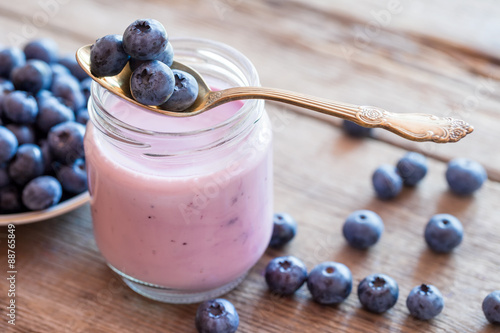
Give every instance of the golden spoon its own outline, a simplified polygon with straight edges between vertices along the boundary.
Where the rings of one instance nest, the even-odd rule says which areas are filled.
[[[456,142],[473,131],[473,127],[464,121],[447,117],[438,117],[433,115],[420,113],[393,113],[377,107],[369,106],[361,106],[322,99],[306,95],[278,89],[258,87],[236,87],[218,91],[212,91],[199,73],[192,68],[175,61],[171,68],[185,71],[193,75],[199,85],[199,94],[194,104],[185,111],[177,112],[165,110],[158,106],[150,106],[141,104],[134,100],[131,94],[129,82],[131,72],[128,65],[119,75],[108,77],[96,77],[91,74],[90,67],[90,45],[81,47],[77,52],[76,57],[79,65],[99,84],[114,94],[130,102],[152,111],[175,117],[186,117],[196,115],[228,102],[236,100],[253,99],[262,99],[283,102],[352,121],[364,127],[379,127],[390,131],[404,138],[415,141],[432,141],[440,143]]]

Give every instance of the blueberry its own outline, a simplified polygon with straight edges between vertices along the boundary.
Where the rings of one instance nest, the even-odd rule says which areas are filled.
[[[55,97],[51,91],[46,89],[42,89],[34,95],[39,106],[41,102],[49,98],[51,98]]]
[[[193,104],[197,97],[199,88],[198,83],[194,77],[190,74],[179,70],[172,70],[175,80],[175,84],[173,92],[170,98],[161,106],[164,108],[171,111],[184,111]]]
[[[86,125],[90,118],[89,117],[89,113],[87,108],[83,108],[79,110],[78,109],[75,121],[81,124]]]
[[[3,98],[3,114],[6,118],[15,123],[22,124],[29,124],[34,123],[39,110],[35,98],[24,91],[15,91],[10,93]]]
[[[9,175],[8,176],[7,163],[6,165],[5,163],[0,165],[0,188],[1,188],[10,184],[11,184],[11,181]]]
[[[0,77],[0,89],[5,92],[6,91],[12,91],[15,89],[13,84],[10,80]]]
[[[483,301],[482,305],[482,309],[485,316],[488,321],[493,324],[500,324],[500,290],[496,290],[487,295]]]
[[[40,147],[34,144],[24,144],[19,146],[15,156],[8,166],[9,177],[18,185],[23,185],[30,181],[30,180],[43,174],[44,168],[42,154]]]
[[[58,61],[58,47],[57,43],[53,40],[48,38],[43,38],[41,39],[33,40],[27,44],[24,48],[24,52],[27,59],[38,59],[43,61],[47,63],[52,63]]]
[[[444,303],[443,297],[441,293],[435,286],[426,284],[422,284],[413,288],[409,294],[407,298],[406,303],[408,309],[411,315],[418,319],[423,320],[428,320],[433,318],[443,311]]]
[[[455,216],[448,214],[437,214],[432,217],[427,224],[424,233],[425,241],[432,250],[439,253],[446,253],[450,252],[461,243],[463,236],[463,227],[460,221]]]
[[[85,126],[81,124],[71,121],[67,121],[52,127],[47,136],[50,149],[55,159],[65,164],[69,164],[80,158],[84,157],[83,141],[85,132]]]
[[[382,220],[379,215],[372,211],[368,210],[359,210],[350,214],[345,221],[343,227],[343,234],[348,243],[354,248],[365,249],[375,244],[379,239],[384,229],[384,225]]]
[[[85,105],[87,103],[90,97],[91,87],[92,82],[93,82],[92,78],[88,78],[81,81],[81,90],[84,96],[85,101]]]
[[[57,98],[53,97],[47,97],[39,102],[39,113],[36,122],[37,127],[46,134],[54,125],[68,121],[74,121],[75,117],[74,112],[68,107],[62,103]]]
[[[195,319],[195,324],[199,333],[232,333],[236,332],[239,325],[239,317],[237,312],[232,303],[227,300],[219,298],[205,301],[198,306]]]
[[[16,137],[10,130],[3,126],[0,126],[0,165],[10,160],[15,154],[17,150],[18,146],[18,142]]]
[[[307,281],[307,286],[312,296],[313,300],[321,304],[337,304],[342,302],[350,295],[352,288],[352,274],[348,267],[341,263],[331,262],[324,262],[313,268],[309,274]]]
[[[167,47],[157,59],[153,59],[164,63],[165,64],[170,67],[171,67],[173,63],[174,53],[171,43],[167,43]],[[129,63],[131,70],[133,71],[143,63],[147,60],[139,60],[134,58],[130,58]]]
[[[451,190],[455,193],[461,195],[470,195],[480,188],[487,179],[487,175],[486,171],[482,165],[475,161],[463,158],[457,158],[450,161],[448,164],[446,172],[446,179]]]
[[[35,94],[42,89],[46,89],[50,88],[52,81],[52,72],[48,64],[40,60],[33,59],[27,61],[26,64],[20,67],[17,67],[12,70],[10,78],[14,85],[16,89],[26,91]]]
[[[130,80],[131,93],[135,100],[144,105],[160,105],[165,103],[173,93],[175,84],[175,78],[170,68],[166,65],[158,61],[148,61],[139,66],[133,73]]]
[[[20,145],[27,143],[35,143],[36,139],[35,132],[33,126],[29,125],[25,125],[15,124],[12,123],[5,126],[16,136],[19,145]]]
[[[3,49],[5,50],[0,51],[0,76],[5,78],[9,78],[11,73],[14,68],[22,66],[25,64],[26,60],[24,52],[21,49],[13,47],[14,48]]]
[[[21,194],[19,190],[16,186],[12,185],[7,185],[7,186],[0,188],[0,212],[9,213],[19,212],[22,208],[21,198]]]
[[[53,81],[57,76],[72,76],[72,75],[68,68],[58,63],[51,63],[50,66],[52,73],[52,77]]]
[[[72,76],[60,76],[56,77],[52,85],[51,90],[55,97],[60,98],[66,106],[70,107],[74,112],[81,108],[85,105],[85,98],[81,90],[80,83],[77,79]]]
[[[363,279],[358,286],[358,297],[364,308],[371,312],[378,313],[382,313],[390,309],[396,304],[399,294],[399,288],[397,282],[392,278],[384,274],[372,274]]]
[[[44,173],[47,174],[51,172],[52,170],[52,165],[53,159],[49,144],[47,139],[41,139],[38,143],[41,150],[44,167]]]
[[[293,239],[296,234],[297,228],[297,223],[294,218],[290,215],[286,213],[275,213],[273,217],[273,229],[272,236],[270,241],[269,246],[273,248],[279,248],[283,246]]]
[[[66,191],[70,193],[77,194],[84,192],[87,188],[87,176],[85,162],[83,159],[78,159],[70,165],[58,165],[56,168],[57,179],[60,181],[62,188]]]
[[[372,182],[377,195],[381,199],[391,199],[397,196],[401,191],[403,182],[401,177],[398,173],[396,168],[392,166],[388,165],[383,165],[377,168],[372,177]]]
[[[129,60],[129,56],[125,51],[123,47],[122,36],[118,35],[107,35],[97,40],[91,47],[90,61],[91,60],[90,68],[93,75],[98,77],[113,76],[119,74],[123,69]]]
[[[168,41],[168,37],[164,27],[161,23],[153,19],[140,19],[135,21],[127,27],[123,35],[123,46],[127,54],[138,60],[156,60],[165,51]]]
[[[278,257],[271,260],[268,264],[265,271],[265,278],[270,291],[279,295],[291,295],[303,285],[307,278],[307,270],[302,261],[292,256],[286,256],[282,257]]]
[[[344,120],[342,125],[345,133],[352,137],[369,137],[372,131],[372,128],[364,127],[353,122],[352,121]]]
[[[68,68],[72,75],[78,79],[80,81],[85,80],[83,79],[89,78],[88,74],[82,69],[76,60],[74,55],[73,54],[65,56],[59,59],[58,63]]]
[[[62,189],[60,184],[53,176],[40,176],[30,181],[24,188],[22,194],[22,201],[27,208],[31,210],[40,210],[48,208],[56,204],[60,201],[62,194]]]
[[[397,164],[397,168],[398,172],[403,180],[403,183],[408,186],[414,186],[424,178],[427,173],[427,160],[425,156],[421,154],[414,152],[409,152],[399,160]]]

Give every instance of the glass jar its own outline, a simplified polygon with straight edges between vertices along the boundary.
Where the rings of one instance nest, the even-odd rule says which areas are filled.
[[[269,119],[264,109],[264,102],[257,100],[235,101],[193,117],[170,117],[145,110],[117,97],[93,82],[89,110],[91,120],[87,126],[85,149],[94,233],[98,247],[111,269],[120,275],[128,286],[146,297],[170,303],[192,303],[222,295],[238,285],[267,248],[272,232],[273,199],[272,194],[272,133]],[[259,80],[254,66],[244,55],[225,45],[208,40],[194,39],[173,39],[176,60],[191,66],[201,73],[214,90],[234,86],[259,86]]]

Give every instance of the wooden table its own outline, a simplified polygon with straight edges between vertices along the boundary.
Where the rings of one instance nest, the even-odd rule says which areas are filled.
[[[22,38],[53,37],[68,54],[106,34],[119,33],[136,18],[153,17],[164,23],[171,36],[203,37],[222,41],[240,50],[252,60],[260,73],[262,84],[359,104],[376,105],[399,112],[425,112],[461,118],[475,125],[475,132],[460,143],[443,145],[410,142],[378,129],[371,139],[357,140],[346,137],[338,126],[340,120],[269,102],[267,109],[275,126],[275,211],[288,211],[300,222],[297,238],[282,250],[269,250],[239,287],[225,296],[236,306],[241,318],[240,332],[497,332],[482,315],[481,302],[488,293],[500,287],[500,224],[498,220],[500,197],[500,129],[500,22],[500,6],[496,1],[480,0],[399,0],[372,1],[368,0],[253,0],[170,0],[119,1],[19,0],[0,3],[0,43],[11,44]],[[0,332],[195,332],[194,316],[197,305],[169,305],[148,300],[129,290],[105,264],[94,243],[89,209],[87,205],[67,214],[44,222],[17,226],[16,331],[7,322],[7,228],[0,228],[0,287]],[[305,287],[289,298],[275,298],[268,293],[262,274],[265,266],[272,257],[290,253],[302,259],[309,269],[320,262],[330,260],[346,263],[353,272],[355,288],[347,301],[338,306],[321,306],[312,302]],[[396,200],[382,201],[375,198],[370,179],[376,167],[384,163],[394,164],[407,150],[416,150],[429,156],[430,170],[423,182],[415,189],[406,188]],[[356,286],[363,277],[374,272],[388,273],[399,282],[400,299],[394,308],[382,315],[371,314],[361,308],[356,293]],[[356,209],[372,209],[381,215],[387,228],[380,242],[368,251],[357,251],[347,246],[341,234],[341,226],[347,215]],[[451,255],[436,255],[428,250],[422,236],[425,223],[434,213],[453,213],[464,223],[465,240]],[[471,197],[457,197],[449,192],[444,176],[447,161],[455,157],[467,157],[481,162],[488,169],[489,179],[481,190]],[[445,310],[431,322],[420,322],[408,316],[405,300],[411,288],[423,282],[435,284],[445,296]]]

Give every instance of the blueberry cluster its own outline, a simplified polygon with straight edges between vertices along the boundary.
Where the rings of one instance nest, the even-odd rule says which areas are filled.
[[[113,76],[119,74],[128,63],[132,72],[130,79],[130,87],[133,98],[140,103],[146,105],[160,106],[165,109],[172,111],[184,111],[193,104],[197,98],[199,89],[197,81],[190,73],[170,68],[173,63],[174,51],[164,27],[161,23],[153,19],[140,19],[135,21],[127,27],[123,35],[108,35],[98,39],[91,47],[91,73],[98,77]]]
[[[47,208],[66,198],[87,190],[87,179],[83,148],[83,139],[86,123],[89,118],[86,105],[90,94],[91,79],[79,66],[73,57],[59,57],[57,44],[52,39],[40,39],[29,42],[22,50],[15,47],[0,49],[0,214],[20,212],[27,210],[39,210]]]

